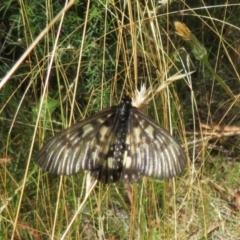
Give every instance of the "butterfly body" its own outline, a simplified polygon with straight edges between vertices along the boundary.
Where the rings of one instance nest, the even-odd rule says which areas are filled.
[[[74,174],[82,170],[86,170],[90,171],[92,177],[104,183],[112,183],[121,180],[124,182],[134,182],[143,176],[148,176],[158,178],[168,178],[173,177],[181,173],[186,164],[186,157],[184,152],[180,145],[176,142],[170,134],[155,123],[143,111],[131,105],[131,99],[127,97],[123,97],[122,101],[119,105],[110,107],[70,127],[54,136],[40,151],[37,157],[37,163],[44,169],[52,173],[63,175],[67,175]]]
[[[127,132],[127,125],[130,115],[131,103],[129,98],[124,97],[121,104],[117,106],[113,106],[114,110],[114,114],[109,118],[109,120],[102,124],[101,128],[100,128],[96,139],[103,139],[103,146],[105,144],[104,150],[104,154],[101,156],[102,162],[98,169],[91,169],[92,173],[90,174],[95,178],[104,183],[109,183],[118,181],[121,177],[121,173],[123,168],[123,162],[124,152],[126,151],[126,147],[129,147],[125,144]],[[113,125],[112,133],[109,138],[104,139],[102,138],[106,137],[106,130]]]

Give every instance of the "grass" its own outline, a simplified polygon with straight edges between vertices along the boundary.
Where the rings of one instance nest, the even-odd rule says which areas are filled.
[[[239,19],[240,3],[236,1],[230,4],[219,1],[215,5],[210,1],[181,2],[173,1],[167,5],[141,1],[126,1],[126,5],[122,2],[97,0],[84,3],[78,1],[64,12],[65,3],[18,2],[14,1],[3,3],[0,7],[1,19],[0,26],[0,72],[2,80],[0,84],[0,176],[0,239],[60,239],[80,205],[82,204],[80,211],[66,235],[66,239],[240,239],[239,208],[236,191],[239,187],[240,166],[239,135]],[[133,193],[131,204],[126,186],[121,182],[110,185],[97,184],[89,196],[84,200],[86,188],[86,174],[82,173],[66,177],[61,177],[46,173],[35,164],[36,154],[46,141],[56,133],[76,122],[99,111],[104,108],[118,103],[125,92],[132,94],[143,83],[154,90],[154,96],[144,110],[162,126],[170,131],[183,145],[188,156],[189,164],[183,174],[175,179],[163,180],[144,178],[131,186]],[[184,22],[201,46],[206,50],[207,62],[201,59],[189,41],[177,35],[174,26],[175,21]],[[193,71],[194,73],[171,84],[159,93],[156,89],[174,74]],[[57,15],[60,11],[65,15]]]

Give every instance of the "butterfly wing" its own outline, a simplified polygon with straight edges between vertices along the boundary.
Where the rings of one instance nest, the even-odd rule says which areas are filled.
[[[39,152],[37,158],[37,164],[45,170],[49,172],[61,175],[69,175],[74,174],[82,170],[87,170],[94,171],[93,174],[97,179],[98,174],[109,151],[111,142],[113,142],[115,137],[113,129],[116,119],[115,113],[116,111],[114,106],[104,110],[97,114],[70,127],[59,133],[49,140]]]
[[[99,150],[96,154],[99,155],[95,157],[99,159],[99,163],[98,168],[92,169],[87,169],[92,171],[90,173],[93,178],[97,179],[103,183],[107,184],[115,182],[119,180],[120,178],[121,173],[122,169],[122,164],[120,161],[116,161],[115,157],[116,155],[116,146],[118,139],[117,135],[119,127],[119,112],[118,110],[114,112],[110,118],[102,124],[98,131],[98,135],[102,136],[101,137],[98,145],[99,146]],[[90,161],[93,161],[94,158],[90,158]]]
[[[139,109],[133,107],[128,124],[128,132],[126,141],[128,148],[125,152],[125,156],[123,162],[123,169],[121,179],[125,182],[132,182],[136,181],[143,176],[147,176],[161,179],[174,177],[182,172],[187,163],[186,155],[181,147],[170,134],[159,126],[143,112]]]

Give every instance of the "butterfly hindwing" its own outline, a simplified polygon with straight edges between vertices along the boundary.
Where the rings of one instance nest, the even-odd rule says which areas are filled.
[[[143,176],[140,171],[141,165],[145,164],[141,161],[144,161],[144,159],[140,157],[140,151],[139,146],[144,147],[144,145],[141,145],[139,141],[139,136],[141,129],[139,128],[139,124],[137,120],[133,115],[133,111],[131,109],[131,111],[128,122],[127,128],[126,145],[124,154],[123,159],[123,168],[121,176],[121,180],[124,182],[129,183],[134,182],[141,178]]]
[[[97,156],[101,162],[101,163],[98,168],[97,168],[93,170],[92,168],[91,176],[100,181],[104,183],[110,183],[115,182],[119,180],[122,169],[122,163],[120,162],[116,162],[114,156],[115,148],[117,139],[116,135],[119,124],[119,120],[117,112],[116,112],[112,115],[113,116],[107,120],[99,129],[97,134],[102,136],[102,140],[99,144],[100,150],[99,148],[98,156]]]

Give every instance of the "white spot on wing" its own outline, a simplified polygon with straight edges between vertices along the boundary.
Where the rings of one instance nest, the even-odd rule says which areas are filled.
[[[105,136],[108,131],[108,127],[107,127],[103,125],[102,127],[101,125],[101,129],[100,127],[99,132],[101,137],[99,139],[102,143],[105,139]]]
[[[109,170],[110,169],[114,168],[113,167],[113,158],[112,157],[108,157],[107,162]]]
[[[125,151],[124,154],[123,166],[128,169],[131,167],[132,162],[132,158],[128,156],[128,151]]]

